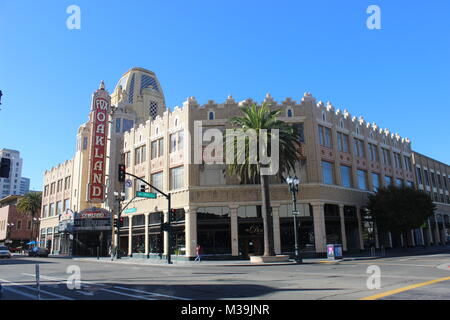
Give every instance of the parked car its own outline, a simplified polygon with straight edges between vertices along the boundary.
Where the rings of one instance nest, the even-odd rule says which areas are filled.
[[[49,251],[47,248],[39,247],[34,247],[28,251],[28,255],[31,257],[48,257],[49,253]]]
[[[0,246],[0,258],[11,258],[11,253],[8,248],[9,247],[4,246]]]

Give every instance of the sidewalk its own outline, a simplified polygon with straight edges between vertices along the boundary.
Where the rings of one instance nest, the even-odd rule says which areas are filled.
[[[98,259],[95,257],[75,257],[73,261],[81,261],[105,263],[122,264],[148,266],[167,266],[171,267],[190,266],[202,265],[203,266],[264,266],[287,265],[293,265],[297,264],[292,260],[288,262],[274,263],[266,263],[258,264],[252,263],[248,260],[228,260],[214,261],[208,260],[199,262],[191,261],[184,261],[173,259],[171,265],[168,265],[166,259],[155,259],[137,258],[123,257],[119,260],[115,259],[113,260],[109,257],[101,257]],[[347,261],[364,260],[373,260],[385,258],[389,258],[406,256],[425,255],[429,254],[450,253],[450,246],[438,246],[440,247],[416,248],[394,249],[386,250],[385,255],[381,257],[379,248],[376,251],[376,255],[373,256],[366,252],[359,254],[347,255],[346,254],[342,260],[328,260],[325,258],[304,258],[302,263],[307,264],[338,263]]]

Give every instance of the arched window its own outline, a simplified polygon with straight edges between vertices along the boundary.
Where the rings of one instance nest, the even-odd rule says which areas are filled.
[[[325,121],[326,121],[326,117],[324,112],[322,112],[322,120]]]
[[[292,117],[293,115],[292,109],[288,109],[287,111],[287,115],[288,117]]]
[[[208,119],[210,120],[214,120],[215,116],[213,111],[210,111],[208,115]]]
[[[340,128],[344,128],[344,123],[343,119],[341,119],[339,124]]]

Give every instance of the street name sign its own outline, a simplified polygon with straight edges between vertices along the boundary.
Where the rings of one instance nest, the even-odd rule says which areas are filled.
[[[147,198],[155,199],[157,198],[157,194],[156,193],[144,192],[139,191],[137,192],[136,193],[136,197],[140,197]]]

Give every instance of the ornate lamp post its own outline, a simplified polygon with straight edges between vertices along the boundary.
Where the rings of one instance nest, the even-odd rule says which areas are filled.
[[[289,177],[285,179],[289,186],[290,191],[292,195],[293,207],[293,212],[292,210],[294,225],[294,242],[295,240],[294,247],[295,254],[294,258],[295,262],[300,263],[302,263],[302,259],[300,255],[298,239],[298,231],[299,225],[297,222],[297,217],[299,214],[298,210],[297,212],[296,200],[296,196],[298,192],[299,179],[296,177],[293,178],[289,176]]]

